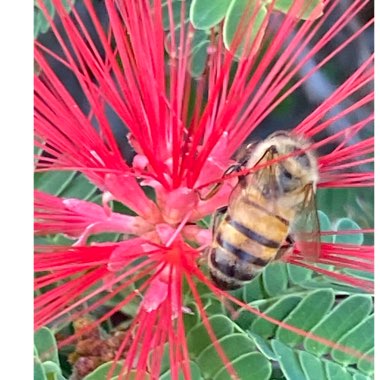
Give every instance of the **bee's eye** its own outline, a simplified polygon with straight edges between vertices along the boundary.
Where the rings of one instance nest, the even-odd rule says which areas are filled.
[[[288,192],[293,190],[297,187],[299,179],[298,178],[293,176],[285,167],[281,167],[279,173],[278,181],[280,186],[283,191],[284,192]]]
[[[286,180],[291,180],[293,178],[292,174],[285,169],[284,168],[282,173],[284,178],[288,179]]]

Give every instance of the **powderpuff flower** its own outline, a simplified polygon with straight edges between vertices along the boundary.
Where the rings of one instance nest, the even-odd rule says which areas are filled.
[[[227,43],[223,39],[227,23],[212,27],[207,41],[205,64],[200,73],[194,76],[191,70],[195,53],[192,44],[198,32],[188,20],[186,2],[134,0],[105,0],[105,7],[108,23],[102,23],[92,1],[83,0],[87,25],[74,6],[68,11],[60,0],[52,0],[57,15],[53,22],[44,1],[38,0],[38,5],[48,20],[61,49],[58,54],[37,40],[35,44],[35,59],[38,70],[35,76],[35,125],[36,145],[44,153],[37,156],[37,171],[78,171],[99,189],[101,202],[54,195],[40,190],[35,191],[35,233],[40,236],[62,234],[70,239],[72,245],[36,244],[35,266],[36,276],[35,328],[54,323],[65,324],[95,311],[121,293],[124,298],[90,325],[95,328],[128,305],[139,304],[124,340],[116,352],[115,363],[123,358],[122,369],[141,377],[148,373],[151,378],[158,378],[167,343],[172,378],[192,378],[186,335],[185,318],[195,311],[187,306],[185,294],[190,294],[218,355],[232,378],[241,378],[225,353],[208,318],[198,285],[202,282],[217,295],[277,325],[331,347],[336,343],[266,315],[216,287],[202,271],[202,256],[212,239],[211,232],[202,221],[217,209],[227,204],[231,191],[237,183],[237,176],[261,169],[257,167],[223,176],[234,162],[233,155],[250,135],[276,107],[372,25],[371,19],[336,48],[329,44],[361,10],[368,1],[355,0],[333,23],[327,32],[320,32],[338,6],[338,0],[319,1],[303,21],[305,2],[298,0],[282,15],[272,1],[263,6],[257,1],[252,9],[245,5],[233,38]],[[373,187],[373,172],[366,167],[372,162],[373,137],[358,138],[360,133],[371,126],[373,113],[359,112],[370,108],[373,97],[373,58],[371,54],[321,104],[293,129],[292,134],[305,136],[314,141],[310,149],[333,148],[318,157],[320,179],[317,188]],[[323,243],[318,263],[308,263],[297,248],[286,260],[291,263],[309,268],[355,286],[370,290],[373,285],[370,281],[332,270],[318,264],[325,264],[371,272],[373,268],[373,247],[343,244]],[[90,108],[81,107],[53,69],[54,61],[72,72]],[[121,144],[129,144],[136,154],[129,164],[122,154],[109,117],[111,109],[126,129]],[[104,232],[122,235],[121,241],[90,242],[90,238]],[[331,128],[355,112],[360,118],[342,128]],[[115,211],[114,202],[124,205],[128,213]],[[217,184],[221,186],[213,196],[207,197]],[[68,339],[65,344],[79,337],[79,333]],[[355,352],[348,347],[339,347],[346,352]]]

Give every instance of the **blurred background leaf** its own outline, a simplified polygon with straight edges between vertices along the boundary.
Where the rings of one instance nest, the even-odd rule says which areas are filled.
[[[43,11],[39,4],[38,0],[34,0],[34,38],[37,38],[41,34],[46,33],[50,29],[50,25],[48,20],[45,16]],[[52,0],[44,0],[43,2],[50,17],[51,17],[53,20],[56,12]],[[71,10],[71,4],[74,4],[76,0],[62,0],[62,3],[66,10]]]

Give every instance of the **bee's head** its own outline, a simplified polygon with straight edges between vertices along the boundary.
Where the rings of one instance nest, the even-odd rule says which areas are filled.
[[[304,138],[297,136],[298,137],[293,136],[286,132],[278,132],[268,137],[268,144],[272,144],[275,148],[279,156],[285,156],[294,153],[296,154],[278,162],[275,166],[274,171],[279,189],[282,193],[289,193],[305,187],[312,182],[315,192],[318,179],[318,164],[314,151],[309,149],[311,143]]]
[[[299,136],[295,136],[285,131],[278,131],[271,135],[265,140],[258,144],[247,164],[248,167],[252,167],[257,164],[261,164],[276,158],[294,153],[294,155],[283,159],[273,164],[269,170],[259,172],[256,177],[262,186],[264,195],[265,193],[269,197],[276,197],[282,194],[289,194],[301,189],[308,185],[312,184],[315,192],[318,179],[318,164],[314,151],[309,149],[311,142],[304,138]]]

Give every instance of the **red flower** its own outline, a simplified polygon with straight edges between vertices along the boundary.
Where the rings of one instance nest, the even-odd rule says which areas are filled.
[[[36,299],[35,323],[37,328],[55,321],[68,322],[93,311],[121,292],[126,298],[92,324],[93,328],[142,295],[141,304],[123,343],[132,342],[127,351],[123,367],[141,374],[148,370],[152,379],[159,376],[165,341],[169,343],[169,358],[173,379],[182,371],[186,379],[191,377],[183,314],[190,313],[184,301],[184,285],[188,286],[207,330],[231,377],[238,376],[223,350],[209,322],[196,283],[203,282],[219,296],[223,295],[251,312],[305,336],[306,332],[269,317],[216,288],[198,267],[199,257],[211,241],[211,232],[200,225],[200,221],[228,202],[229,195],[236,182],[236,174],[225,177],[221,188],[210,200],[203,197],[221,178],[233,161],[231,157],[255,128],[285,99],[369,26],[370,21],[337,48],[330,49],[328,44],[360,11],[366,2],[357,0],[335,21],[328,32],[318,36],[322,26],[337,6],[338,1],[329,1],[322,17],[302,23],[298,18],[300,1],[281,19],[271,5],[253,46],[246,42],[238,62],[233,56],[242,46],[242,33],[238,31],[229,51],[224,45],[220,33],[212,28],[206,68],[199,78],[193,80],[188,70],[191,60],[191,41],[196,30],[185,22],[185,1],[182,6],[179,36],[175,31],[173,15],[169,10],[169,41],[164,30],[161,1],[104,1],[110,24],[104,29],[91,1],[83,1],[101,47],[98,47],[74,7],[69,17],[60,0],[53,0],[54,6],[68,40],[49,17],[42,1],[38,5],[44,10],[62,50],[60,56],[36,41],[35,56],[40,72],[35,78],[35,119],[36,145],[44,150],[44,157],[38,157],[38,170],[77,170],[85,176],[102,191],[103,207],[85,200],[62,198],[39,191],[35,193],[36,234],[42,235],[62,233],[75,240],[72,247],[52,245],[35,246],[36,290],[44,290]],[[372,102],[373,56],[372,55],[305,119],[295,127],[293,132],[314,139],[311,149],[319,149],[334,142],[334,149],[319,158],[320,181],[317,187],[373,187],[373,174],[360,166],[372,162],[373,138],[355,139],[373,120],[373,113],[325,137],[319,138],[321,132]],[[337,265],[371,272],[373,268],[373,247],[323,243],[320,263]],[[82,110],[52,68],[51,61],[59,61],[74,74],[90,106],[89,113]],[[136,154],[131,165],[127,164],[121,153],[108,116],[111,108],[125,125],[125,133]],[[296,250],[287,260],[316,270],[365,289],[370,289],[372,283],[306,263]],[[124,233],[122,242],[87,243],[89,236],[102,232]],[[125,215],[112,210],[111,200],[120,202],[132,210],[134,215]],[[309,71],[298,76],[317,55],[319,60]],[[329,346],[335,343],[316,336],[311,337]],[[147,196],[144,189],[154,188],[154,200]],[[116,356],[116,361],[126,348],[122,344]],[[356,100],[350,106],[345,103],[351,98]],[[165,40],[170,54],[165,54]],[[276,21],[271,25],[269,15]]]

